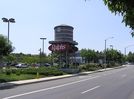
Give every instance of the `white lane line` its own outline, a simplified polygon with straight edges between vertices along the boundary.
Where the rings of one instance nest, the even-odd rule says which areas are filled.
[[[88,78],[93,76],[79,76],[80,80],[82,78]]]
[[[3,98],[1,99],[10,99],[23,96],[27,95],[41,92],[54,89],[59,88],[70,85],[75,84],[82,82],[83,82],[93,79],[100,77],[101,76],[96,76],[94,77],[93,77],[86,79],[81,80],[69,83],[68,83],[61,85],[56,86],[43,89],[33,91],[21,94],[11,96]]]
[[[124,68],[122,71],[122,69],[117,71],[109,72],[111,73],[108,72],[104,74],[102,74],[102,76],[106,76],[118,73],[119,72],[123,71],[127,68]]]
[[[95,87],[94,87],[88,90],[81,92],[81,94],[84,94],[91,91],[96,89],[102,86],[97,86]]]

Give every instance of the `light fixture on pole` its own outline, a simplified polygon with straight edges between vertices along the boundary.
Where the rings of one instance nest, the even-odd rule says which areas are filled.
[[[8,19],[4,17],[3,19],[2,17],[3,22],[7,22],[8,24],[8,44],[9,42],[9,35],[10,27],[10,23],[15,23],[15,19],[13,18]]]
[[[110,45],[110,48],[113,49],[113,45]]]
[[[134,44],[130,45],[129,45],[124,48],[124,53],[126,57],[126,55],[128,46],[129,47],[134,46]]]
[[[44,54],[44,40],[48,39],[46,38],[39,38],[43,41],[42,46],[42,54]]]
[[[106,65],[107,61],[106,53],[107,49],[107,40],[112,39],[115,37],[110,37],[106,39],[105,40],[105,51],[104,62]]]

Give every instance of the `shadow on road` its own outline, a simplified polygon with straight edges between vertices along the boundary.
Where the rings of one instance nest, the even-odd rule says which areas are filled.
[[[17,86],[16,84],[10,83],[0,83],[0,90],[4,90],[13,88]]]

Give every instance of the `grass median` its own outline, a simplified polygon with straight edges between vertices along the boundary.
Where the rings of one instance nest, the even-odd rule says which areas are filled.
[[[58,67],[51,66],[49,67],[42,67],[34,68],[36,67],[22,68],[8,68],[2,69],[1,67],[0,72],[0,83],[5,82],[16,81],[23,80],[32,79],[45,77],[56,76],[67,74],[69,72],[64,71],[63,73],[63,70],[58,68]],[[79,72],[90,71],[94,71],[100,69],[104,69],[102,68],[106,67],[100,64],[90,63],[91,64],[86,64],[79,66]],[[105,66],[110,68],[111,67],[119,66],[117,65],[109,65]],[[71,70],[70,68],[69,70]],[[75,73],[74,71],[73,73]]]
[[[5,82],[16,81],[23,80],[32,79],[45,77],[52,76],[56,76],[65,74],[64,72],[59,70],[58,68],[54,67],[43,67],[35,68],[31,67],[33,68],[19,68],[15,69],[17,68],[13,68],[1,69],[0,72],[0,83]]]

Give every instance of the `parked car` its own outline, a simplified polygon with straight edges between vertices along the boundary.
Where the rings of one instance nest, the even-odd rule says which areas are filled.
[[[10,66],[16,66],[18,64],[16,63],[11,63]]]
[[[35,64],[31,64],[31,66],[35,67],[39,67],[41,65],[38,63],[33,63]]]
[[[25,68],[29,66],[25,63],[20,63],[15,66],[18,68]]]
[[[4,67],[7,66],[7,63],[0,63],[0,67]]]
[[[50,66],[52,65],[48,63],[44,63],[44,66]]]

